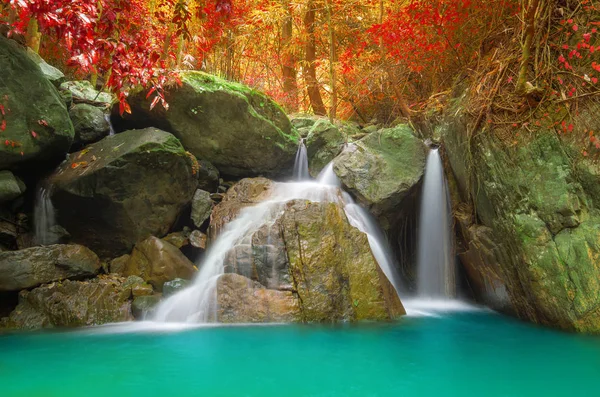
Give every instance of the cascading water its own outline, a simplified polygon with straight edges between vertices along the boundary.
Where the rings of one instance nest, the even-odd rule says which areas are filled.
[[[452,252],[452,241],[449,196],[444,175],[443,165],[439,154],[438,149],[432,149],[429,154],[427,160],[423,185],[419,225],[417,263],[417,296],[432,299],[446,299],[455,297],[455,289],[454,262]]]
[[[308,168],[308,162],[307,149],[305,145],[303,140],[301,138],[299,147],[296,155],[294,167],[294,179],[299,181],[306,180],[310,179],[310,176]]]
[[[51,194],[50,190],[42,186],[38,189],[34,211],[35,242],[40,245],[47,245],[56,243],[55,236],[51,231],[52,227],[56,225],[56,214],[50,198]]]
[[[264,225],[270,225],[282,211],[285,203],[295,199],[304,199],[316,202],[335,202],[343,205],[349,222],[367,235],[371,249],[382,270],[398,292],[399,285],[394,263],[390,256],[384,239],[379,232],[377,226],[366,211],[354,203],[351,197],[339,188],[340,182],[333,172],[333,164],[327,165],[316,181],[309,181],[306,148],[302,142],[298,151],[294,173],[296,181],[285,183],[274,183],[270,198],[254,206],[243,209],[236,218],[226,226],[209,250],[192,285],[161,302],[157,308],[154,320],[160,322],[204,323],[217,321],[217,303],[216,290],[218,278],[225,272],[224,264],[227,254],[232,248],[250,238],[254,232]]]
[[[109,136],[111,136],[115,135],[115,131],[110,118],[110,114],[105,114],[104,116],[105,120],[107,123],[109,127]]]

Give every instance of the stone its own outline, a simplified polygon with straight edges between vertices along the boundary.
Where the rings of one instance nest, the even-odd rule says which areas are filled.
[[[357,142],[349,145],[334,161],[334,171],[341,181],[344,188],[356,198],[358,202],[370,210],[378,219],[380,224],[385,230],[395,223],[400,205],[405,198],[418,187],[424,171],[427,149],[423,143],[413,135],[412,129],[406,125],[401,125],[394,128],[379,130],[376,134],[372,134]]]
[[[210,193],[206,191],[198,189],[193,196],[192,203],[191,218],[193,222],[196,227],[201,227],[204,223],[210,217],[212,210],[213,206],[213,202],[210,196]]]
[[[109,262],[109,271],[110,273],[114,273],[122,275],[124,274],[125,265],[131,256],[128,254],[126,254],[115,258]]]
[[[219,172],[216,167],[206,160],[198,159],[198,165],[199,165],[197,174],[198,180],[198,188],[210,192],[216,192],[219,185]]]
[[[7,123],[1,134],[3,143],[0,147],[0,169],[13,169],[28,164],[33,164],[37,166],[42,162],[54,162],[62,160],[72,143],[74,136],[73,128],[65,105],[57,90],[44,75],[36,63],[29,58],[25,48],[13,41],[0,36],[0,68],[3,78],[0,84],[0,98],[8,98],[3,103],[6,113],[1,119],[0,123]],[[9,144],[5,145],[6,140]]]
[[[64,91],[69,91],[72,95],[74,103],[85,103],[96,104],[100,106],[106,106],[112,103],[114,99],[113,95],[109,93],[97,91],[89,81],[68,81],[60,84],[60,89]]]
[[[24,183],[10,171],[6,170],[4,171],[0,171],[0,204],[8,202],[13,200],[22,195],[26,191],[26,187]]]
[[[181,252],[178,248],[162,240],[155,237],[149,237],[135,246],[129,259],[125,265],[124,274],[140,276],[145,281],[152,285],[156,291],[162,291],[163,285],[166,282],[176,278],[191,279],[194,275],[196,270],[193,264]]]
[[[51,82],[54,86],[58,87],[65,79],[65,75],[58,69],[52,66],[45,62],[43,58],[29,48],[27,48],[27,55],[31,60],[37,64],[45,78]]]
[[[218,320],[223,323],[237,323],[298,322],[301,318],[298,302],[292,292],[266,289],[259,283],[237,274],[223,274],[217,282],[217,294]]]
[[[323,168],[339,154],[345,141],[345,138],[336,125],[332,124],[328,119],[323,118],[317,120],[310,129],[306,138],[307,153],[309,160],[309,172],[315,178]]]
[[[139,296],[134,299],[131,306],[132,312],[135,318],[139,320],[149,319],[154,313],[155,308],[160,302],[160,295],[150,295],[148,296]]]
[[[171,233],[164,237],[162,240],[168,243],[173,245],[179,249],[190,244],[189,238],[191,233],[189,229],[185,227],[183,231]]]
[[[180,290],[187,287],[190,283],[190,281],[179,278],[169,281],[165,282],[163,285],[163,296],[166,297],[170,296],[174,294]]]
[[[40,247],[34,247],[16,251],[0,252],[0,291],[17,291],[38,286],[42,284],[71,278],[76,279],[93,277],[99,272],[101,265],[98,257],[88,248],[78,245],[52,245]]]
[[[153,294],[153,289],[151,285],[147,284],[143,283],[145,284],[137,284],[132,287],[132,294],[134,298],[141,296],[149,296]]]
[[[206,249],[207,239],[207,235],[203,233],[198,230],[195,230],[190,233],[189,240],[190,244],[194,247],[201,249]]]
[[[134,244],[152,235],[164,236],[174,224],[182,210],[190,203],[197,183],[192,168],[192,161],[174,135],[150,127],[149,129],[129,131],[105,138],[87,147],[83,151],[70,154],[68,159],[48,179],[53,186],[52,201],[58,215],[58,223],[66,228],[73,237],[73,241],[90,247],[101,256],[112,258],[129,252]]]
[[[120,121],[116,115],[114,124],[117,129],[139,128],[154,126],[167,130],[180,139],[184,147],[198,158],[209,161],[223,174],[236,177],[262,175],[276,176],[290,174],[294,161],[298,140],[289,120],[282,109],[265,95],[240,84],[234,83],[197,71],[182,71],[180,74],[182,85],[167,87],[165,95],[170,107],[168,111],[158,107],[149,111],[151,98],[146,98],[146,90],[141,90],[131,93],[128,98],[132,110],[132,114],[125,114]],[[113,109],[113,116],[119,112],[116,105]]]
[[[97,325],[116,322],[131,321],[132,317],[128,291],[123,291],[122,284],[124,279],[116,277],[102,276],[88,281],[76,281],[68,280],[43,285],[30,291],[24,290],[19,295],[19,303],[15,310],[9,316],[5,326],[9,328],[24,329],[31,329],[61,327],[76,327]]]
[[[404,315],[405,311],[394,289],[376,262],[370,249],[367,236],[349,224],[343,209],[335,203],[318,203],[301,200],[295,200],[287,203],[282,219],[283,238],[289,262],[289,270],[294,291],[298,293],[302,322],[358,321],[363,320],[388,320]]]
[[[103,110],[95,106],[83,103],[73,105],[69,111],[70,116],[74,127],[75,135],[74,141],[71,149],[78,150],[91,143],[96,142],[108,135],[110,131],[110,126],[106,118]]]

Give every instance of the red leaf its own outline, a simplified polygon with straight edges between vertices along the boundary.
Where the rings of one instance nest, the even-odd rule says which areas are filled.
[[[38,136],[38,135],[35,131],[31,130],[30,132],[33,138],[37,138]]]
[[[150,110],[152,110],[156,105],[159,102],[160,98],[157,94],[153,100],[150,106]]]
[[[2,120],[2,123],[0,125],[0,131],[5,131],[6,127],[6,120]]]

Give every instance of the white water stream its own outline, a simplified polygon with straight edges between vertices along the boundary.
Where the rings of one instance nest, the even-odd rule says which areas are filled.
[[[56,225],[56,216],[54,208],[50,198],[51,194],[51,190],[42,186],[38,190],[35,203],[34,212],[34,239],[36,244],[41,245],[47,245],[56,243],[55,236],[51,231],[52,227]]]

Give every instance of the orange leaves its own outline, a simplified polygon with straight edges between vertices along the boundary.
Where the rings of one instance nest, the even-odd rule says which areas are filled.
[[[6,121],[4,118],[0,124],[0,132],[1,132],[6,130]]]
[[[80,167],[84,168],[88,166],[90,164],[86,161],[83,161],[79,162],[73,162],[70,167],[71,169],[75,169]]]

